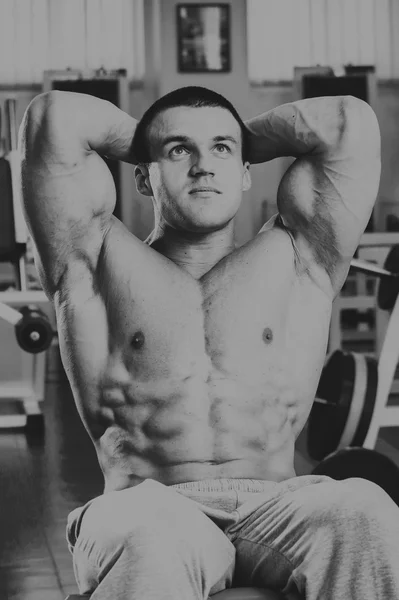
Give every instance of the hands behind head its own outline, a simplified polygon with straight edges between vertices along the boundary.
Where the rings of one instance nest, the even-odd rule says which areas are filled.
[[[244,124],[249,133],[248,146],[249,144],[248,161],[252,164],[257,164],[267,162],[276,158],[283,157],[295,157],[293,139],[296,133],[292,121],[294,115],[294,111],[291,104],[285,104],[277,107],[262,114],[245,121]]]
[[[267,162],[277,157],[276,150],[276,145],[267,132],[261,115],[244,122],[244,124],[249,134],[248,137],[248,160],[250,164],[258,164]]]

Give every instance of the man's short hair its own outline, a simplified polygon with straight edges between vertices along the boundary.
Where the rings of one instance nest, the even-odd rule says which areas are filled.
[[[132,143],[132,152],[135,163],[148,165],[152,162],[151,151],[148,134],[149,128],[154,119],[162,112],[167,109],[180,106],[197,108],[204,107],[220,107],[229,111],[239,124],[241,130],[242,158],[243,163],[248,160],[248,141],[249,133],[237,111],[228,99],[220,94],[204,87],[196,86],[187,86],[175,90],[161,97],[150,106],[137,124]]]

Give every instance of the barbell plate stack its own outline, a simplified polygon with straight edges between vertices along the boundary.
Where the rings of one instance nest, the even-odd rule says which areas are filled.
[[[315,460],[321,460],[337,449],[349,415],[355,379],[355,364],[352,357],[340,350],[336,350],[329,358],[322,372],[316,396],[325,402],[314,402],[310,414],[308,422],[307,449],[311,458]]]
[[[366,366],[366,392],[364,396],[359,398],[358,403],[363,405],[363,406],[356,430],[349,446],[362,447],[368,432],[375,407],[376,401],[378,382],[378,363],[376,359],[370,356],[364,355],[355,355],[357,356],[361,356]]]
[[[309,455],[316,460],[321,460],[339,448],[350,446],[361,446],[366,438],[375,406],[378,380],[378,364],[374,358],[366,355],[337,350],[329,358],[321,376],[316,396],[322,401],[315,400],[309,417],[307,442]]]
[[[352,445],[353,439],[358,425],[361,418],[367,387],[367,364],[366,357],[359,353],[353,353],[352,357],[355,362],[355,375],[352,400],[350,404],[350,408],[344,430],[337,448],[344,448]]]

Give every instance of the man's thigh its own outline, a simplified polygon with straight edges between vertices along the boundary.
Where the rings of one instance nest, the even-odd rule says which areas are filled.
[[[364,533],[370,523],[376,530],[389,532],[390,523],[399,523],[399,509],[383,489],[371,482],[357,477],[338,482],[326,476],[302,476],[283,483],[248,515],[245,504],[241,507],[243,518],[228,530],[228,536],[236,548],[236,566],[235,585],[269,586],[287,590],[291,586],[302,587],[300,581],[306,580],[308,575],[317,569],[322,577],[322,568],[327,568],[332,558],[330,554],[334,548],[343,547],[355,552],[354,545],[368,542]]]
[[[201,570],[212,583],[212,594],[231,584],[235,562],[235,547],[219,527],[214,524],[200,509],[196,503],[180,494],[171,488],[152,480],[148,479],[135,487],[102,495],[92,501],[86,509],[78,509],[69,515],[68,532],[75,531],[75,540],[69,538],[75,560],[78,555],[82,564],[87,563],[91,570],[105,561],[107,556],[112,557],[124,545],[140,544],[141,549],[148,547],[149,558],[162,555],[165,561],[184,560]],[[84,510],[84,515],[80,516],[79,510]]]

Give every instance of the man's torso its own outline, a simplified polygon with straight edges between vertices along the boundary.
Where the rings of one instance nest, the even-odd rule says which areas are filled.
[[[277,227],[259,234],[249,243],[231,253],[198,280],[147,245],[135,238],[116,220],[107,233],[95,273],[89,273],[83,263],[71,273],[66,290],[55,299],[62,357],[81,416],[94,442],[105,478],[105,490],[121,489],[151,478],[168,485],[197,479],[227,477],[280,480],[294,476],[294,444],[308,417],[325,357],[332,300],[296,261],[291,238],[287,232]]]

